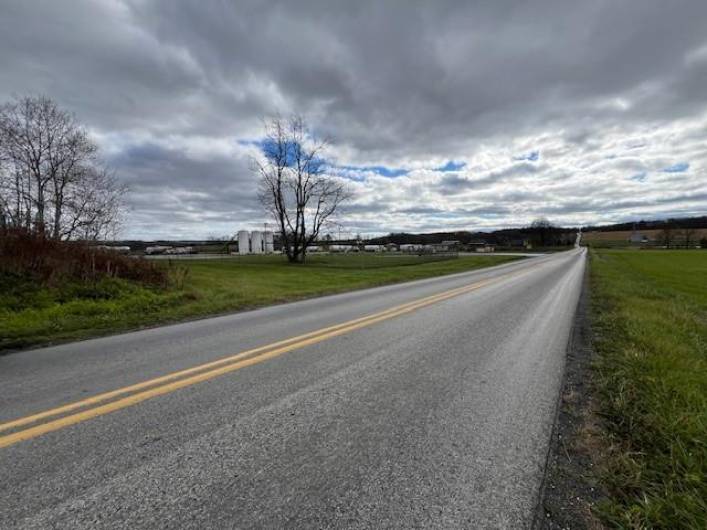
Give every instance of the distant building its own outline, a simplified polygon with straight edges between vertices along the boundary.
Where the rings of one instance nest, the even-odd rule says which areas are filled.
[[[532,248],[532,244],[529,239],[525,238],[514,238],[509,241],[509,246],[517,248],[531,249]]]
[[[495,252],[495,247],[493,244],[489,243],[484,240],[473,240],[467,245],[470,250],[475,252],[484,253]]]
[[[130,254],[131,250],[131,247],[127,246],[102,245],[96,245],[91,247],[96,249],[114,252],[122,254]]]
[[[245,230],[239,230],[236,235],[237,243],[237,248],[238,254],[244,255],[249,254],[269,254],[275,252],[274,235],[272,231],[256,231],[249,232]]]
[[[444,242],[423,245],[423,250],[427,252],[436,253],[457,252],[460,248],[461,245],[459,241],[442,241]]]
[[[334,253],[341,252],[349,252],[356,251],[359,249],[357,248],[352,245],[332,244],[333,245],[329,245],[329,251]]]
[[[422,250],[423,246],[422,245],[414,244],[400,244],[398,249],[402,252],[416,252]]]
[[[629,243],[636,244],[644,244],[648,242],[649,238],[645,235],[637,231],[634,231],[630,234],[629,239]]]
[[[145,250],[145,254],[149,255],[162,254],[166,253],[169,250],[173,248],[170,246],[165,246],[157,245],[155,246],[148,246]]]
[[[367,252],[381,252],[385,250],[386,249],[384,245],[364,245],[364,251]]]
[[[446,250],[451,251],[455,250],[459,250],[461,246],[461,242],[457,240],[449,240],[445,241],[442,241],[441,244],[442,247],[446,247]]]

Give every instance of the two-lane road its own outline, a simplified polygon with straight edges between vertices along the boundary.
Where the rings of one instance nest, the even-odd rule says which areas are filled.
[[[572,322],[582,284],[586,253],[580,249],[473,272],[333,296],[0,357],[0,528],[254,528],[310,527],[401,528],[522,528],[531,523],[542,478]]]

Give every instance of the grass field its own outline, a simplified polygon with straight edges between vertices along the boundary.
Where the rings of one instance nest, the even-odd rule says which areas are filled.
[[[430,257],[402,256],[395,258],[367,255],[317,256],[312,255],[306,265],[287,265],[280,256],[257,256],[228,259],[180,261],[172,272],[177,286],[168,289],[150,288],[126,281],[108,278],[92,285],[64,284],[50,289],[16,276],[0,276],[0,351],[89,337],[158,324],[255,307],[320,295],[465,271],[507,262],[518,258],[503,256],[475,256],[437,261]]]
[[[707,251],[594,250],[592,254],[591,271],[593,325],[596,335],[598,408],[609,441],[603,452],[601,479],[611,499],[599,506],[599,514],[610,526],[622,528],[707,528]]]
[[[385,268],[424,264],[425,263],[446,261],[457,258],[457,253],[440,253],[419,255],[412,253],[383,253],[360,252],[356,253],[334,253],[330,254],[318,253],[307,254],[307,267],[314,268],[365,269]],[[270,255],[255,255],[233,256],[233,260],[241,264],[268,265],[283,265],[286,261],[286,256],[277,254]]]

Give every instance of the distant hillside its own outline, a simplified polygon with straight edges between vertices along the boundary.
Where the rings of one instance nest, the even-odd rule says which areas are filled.
[[[389,243],[402,244],[437,244],[447,241],[457,241],[463,245],[468,245],[481,242],[503,247],[523,247],[529,243],[534,246],[568,246],[574,243],[577,230],[573,228],[551,227],[535,228],[506,229],[489,232],[456,231],[452,232],[418,233],[392,233],[386,236],[370,239],[369,244],[385,244]]]
[[[661,220],[642,220],[635,222],[631,222],[607,225],[593,225],[581,227],[583,232],[607,232],[630,231],[637,230],[641,231],[650,230],[660,230],[667,227],[672,228],[682,228],[707,229],[707,216],[699,217],[677,218]]]
[[[483,242],[502,247],[513,247],[524,246],[527,241],[534,246],[560,246],[573,244],[577,228],[549,226],[543,229],[527,227],[503,229],[489,232],[479,231],[447,231],[427,233],[413,233],[399,232],[366,240],[371,244],[438,244],[444,241],[457,241],[463,245]],[[657,232],[666,228],[681,229],[689,228],[698,230],[698,238],[705,237],[707,230],[707,216],[679,218],[663,220],[646,220],[606,225],[588,225],[581,228],[585,240],[595,239],[610,240],[626,240],[634,230],[644,233],[651,238],[657,238]],[[202,252],[219,251],[226,247],[229,241],[204,240],[161,240],[157,241],[123,240],[112,244],[128,245],[134,250],[144,250],[146,246],[163,245],[195,246]],[[344,243],[355,244],[355,239],[340,241]],[[601,236],[600,233],[613,233],[613,236]],[[276,234],[276,247],[278,237]]]
[[[519,247],[529,243],[533,246],[567,246],[574,243],[577,228],[559,227],[552,226],[543,229],[529,227],[497,230],[489,232],[475,231],[463,231],[420,233],[392,233],[388,235],[371,239],[370,244],[438,244],[444,241],[459,241],[463,246],[482,241],[500,247]],[[693,236],[699,240],[707,235],[707,216],[679,218],[663,220],[645,220],[607,225],[593,225],[581,227],[585,241],[627,241],[634,230],[639,231],[653,241],[658,240],[658,232],[668,227],[676,230],[695,229]]]
[[[632,235],[636,235],[645,239],[645,244],[662,244],[665,238],[664,229],[637,229],[635,230],[618,230],[606,231],[594,230],[583,232],[582,238],[582,242],[594,246],[601,246],[605,243],[607,247],[622,244],[628,244]],[[698,228],[686,227],[694,231],[690,234],[690,238],[694,244],[706,238],[707,238],[707,228]],[[673,230],[671,235],[674,243],[679,245],[685,242],[684,228],[679,228]],[[640,243],[640,240],[634,243]]]

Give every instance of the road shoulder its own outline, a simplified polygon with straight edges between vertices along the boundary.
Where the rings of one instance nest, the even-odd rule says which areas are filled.
[[[578,305],[568,347],[564,379],[558,406],[558,412],[553,431],[543,487],[540,497],[533,528],[546,530],[567,529],[597,529],[603,527],[592,513],[591,508],[604,497],[593,476],[593,455],[597,449],[592,447],[592,440],[598,440],[599,430],[593,410],[593,389],[591,381],[591,371],[595,353],[592,346],[592,334],[590,308],[589,263],[585,270],[582,293]]]

